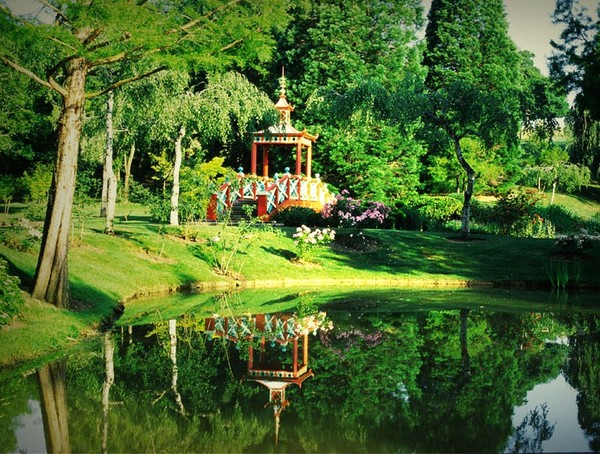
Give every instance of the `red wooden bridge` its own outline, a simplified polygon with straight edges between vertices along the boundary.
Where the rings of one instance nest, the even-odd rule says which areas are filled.
[[[295,176],[287,173],[280,177],[276,176],[273,178],[238,175],[237,182],[226,182],[220,186],[217,192],[213,194],[206,218],[211,221],[217,221],[229,210],[235,207],[250,204],[256,204],[256,215],[262,220],[267,221],[275,212],[290,206],[301,206],[310,208],[319,212],[325,204],[333,201],[333,195],[319,178],[312,178],[301,176]]]

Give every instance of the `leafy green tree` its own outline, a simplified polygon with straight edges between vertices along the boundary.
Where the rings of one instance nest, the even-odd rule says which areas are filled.
[[[597,101],[600,96],[600,38],[598,31],[600,26],[599,11],[590,12],[577,0],[557,0],[552,22],[565,26],[558,41],[550,41],[555,51],[549,61],[550,75],[567,91],[575,94],[575,100],[566,122],[571,128],[573,137],[569,150],[573,162],[588,166],[595,176],[600,168],[600,109]]]
[[[200,1],[167,2],[162,8],[156,8],[154,3],[119,0],[112,2],[66,2],[56,0],[44,3],[57,18],[54,24],[42,24],[15,17],[6,6],[1,8],[3,31],[0,41],[0,62],[61,96],[62,102],[59,120],[58,142],[54,178],[50,194],[42,244],[35,275],[32,296],[62,307],[70,307],[67,259],[69,234],[83,113],[85,101],[175,65],[183,63],[176,55],[188,55],[187,64],[196,69],[235,64],[244,65],[268,59],[272,43],[270,29],[286,23],[285,4],[280,0],[260,0],[250,3],[218,1],[208,3]],[[117,81],[95,91],[86,91],[86,82],[97,74],[99,68],[118,64],[132,59],[147,62],[149,70]],[[32,47],[51,57],[51,62],[42,68],[31,62],[30,55]]]
[[[429,105],[426,109],[425,120],[442,132],[444,141],[438,142],[437,152],[443,152],[449,144],[453,147],[457,160],[465,173],[467,181],[464,193],[461,235],[466,240],[469,236],[470,212],[476,174],[475,168],[466,158],[461,141],[467,137],[478,138],[489,149],[505,143],[507,151],[515,146],[519,124],[519,111],[518,92],[512,88],[515,81],[520,80],[519,67],[519,57],[514,44],[508,36],[508,27],[502,2],[498,0],[489,1],[475,0],[433,0],[429,14],[429,21],[426,31],[427,48],[424,57],[424,64],[429,69],[425,83],[429,93]]]
[[[285,68],[289,100],[295,107],[298,126],[320,135],[313,148],[313,170],[336,187],[350,190],[357,196],[386,201],[415,193],[420,171],[418,160],[422,148],[411,137],[412,122],[407,128],[386,119],[378,120],[372,114],[374,109],[367,105],[350,107],[358,93],[370,85],[377,84],[390,91],[396,91],[407,76],[422,77],[424,72],[420,63],[422,47],[418,41],[418,32],[423,24],[423,8],[421,2],[413,0],[374,0],[366,2],[355,0],[310,0],[296,3],[290,13],[293,18],[285,32],[279,35],[278,44],[279,59],[274,61],[272,72]],[[332,105],[336,97],[341,97],[348,106],[346,113],[336,112],[337,107]]]
[[[409,199],[415,197],[420,186],[421,157],[424,153],[423,145],[414,138],[422,125],[419,117],[420,111],[417,106],[419,97],[415,93],[419,86],[414,77],[407,77],[391,90],[375,80],[366,80],[343,93],[331,91],[324,92],[322,102],[311,105],[311,115],[327,119],[324,125],[314,127],[320,134],[321,150],[326,151],[325,156],[321,156],[315,167],[328,182],[341,189],[349,190],[358,198],[378,201],[389,204],[401,199]]]
[[[543,143],[539,145],[540,149],[539,155],[534,165],[528,166],[524,169],[524,182],[536,186],[540,191],[544,191],[547,187],[551,187],[551,195],[550,204],[554,204],[555,192],[559,188],[568,193],[571,193],[581,189],[581,187],[590,183],[591,179],[591,174],[587,167],[576,164],[570,163],[568,153],[563,149],[557,146],[550,146]]]
[[[276,123],[278,119],[278,113],[274,108],[273,102],[267,95],[240,73],[233,71],[223,73],[213,73],[209,74],[204,88],[198,92],[195,113],[197,117],[198,131],[198,138],[204,148],[208,150],[208,158],[223,157],[225,165],[236,168],[249,161],[248,152],[251,141],[251,132],[268,127]]]
[[[600,416],[600,398],[596,391],[600,385],[600,370],[598,366],[600,359],[600,347],[597,323],[589,322],[578,334],[571,337],[570,342],[573,347],[565,372],[566,380],[579,391],[577,399],[578,413],[578,420],[589,441],[590,449],[594,451],[600,450],[600,432],[599,428]]]
[[[521,111],[523,116],[522,123],[522,131],[531,134],[537,139],[551,141],[556,130],[560,128],[558,119],[565,116],[568,111],[568,106],[564,89],[552,79],[542,75],[540,70],[534,64],[532,59],[533,55],[526,51],[521,51],[521,70],[523,77],[523,85],[520,91],[520,97]]]
[[[179,225],[179,214],[180,179],[182,167],[188,165],[188,158],[195,163],[207,154],[207,146],[202,144],[209,144],[216,148],[208,157],[214,158],[220,155],[224,158],[229,158],[229,162],[241,162],[242,157],[225,151],[235,143],[248,143],[251,131],[273,124],[276,119],[276,111],[271,100],[241,74],[234,72],[228,72],[224,74],[209,74],[206,85],[201,91],[192,92],[187,75],[181,74],[176,79],[172,76],[161,81],[162,89],[158,90],[156,98],[157,102],[147,113],[152,118],[149,132],[156,142],[175,151],[166,155],[174,155],[173,165],[162,166],[170,173],[171,189],[171,209],[170,224]]]
[[[317,90],[323,87],[342,93],[365,80],[374,80],[384,84],[389,88],[405,77],[407,72],[420,73],[420,49],[415,35],[423,23],[423,6],[419,0],[371,0],[367,2],[356,0],[308,0],[295,4],[290,13],[293,19],[278,40],[278,54],[282,57],[274,62],[277,72],[283,65],[289,82],[289,96],[298,107],[300,120],[315,124],[305,116],[304,107]]]
[[[30,170],[33,164],[41,162],[52,162],[52,149],[56,141],[56,129],[55,125],[60,102],[59,97],[54,93],[49,92],[25,75],[17,74],[10,68],[4,65],[0,65],[0,96],[3,101],[0,107],[0,154],[3,164],[1,172],[19,176],[26,170]],[[33,42],[29,41],[30,53],[28,57],[33,65],[43,68],[50,56],[40,50]],[[4,15],[0,15],[0,34],[4,35],[10,32],[11,25]]]

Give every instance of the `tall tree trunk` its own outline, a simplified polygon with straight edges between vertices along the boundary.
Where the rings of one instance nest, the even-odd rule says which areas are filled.
[[[555,178],[552,183],[552,192],[550,201],[550,205],[552,205],[554,201],[557,184],[557,180]]]
[[[73,201],[75,190],[79,144],[82,126],[82,116],[85,98],[85,82],[88,68],[83,58],[74,58],[66,63],[65,93],[63,97],[63,106],[59,121],[57,157],[49,198],[40,253],[38,259],[32,293],[33,297],[55,305],[60,308],[70,308],[71,298],[68,280],[68,245]]]
[[[462,211],[462,217],[461,236],[463,240],[469,239],[470,231],[470,223],[471,201],[474,190],[475,172],[468,162],[465,160],[460,143],[460,138],[455,135],[451,134],[455,147],[455,153],[457,158],[467,177],[467,183],[464,194],[464,199]]]
[[[70,453],[71,449],[69,436],[65,373],[66,367],[66,360],[47,364],[38,369],[37,374],[40,391],[43,418],[47,452],[54,453]]]
[[[175,142],[175,158],[173,172],[173,183],[171,201],[170,224],[173,225],[179,225],[178,209],[179,201],[180,185],[179,178],[182,161],[182,146],[181,148],[182,141],[186,133],[186,129],[182,126],[179,131],[178,137]]]
[[[114,91],[109,91],[106,107],[106,130],[107,132],[103,175],[106,175],[107,190],[106,211],[106,219],[104,232],[108,234],[114,234],[114,218],[116,205],[117,191],[117,180],[114,172],[113,163],[113,136],[114,138],[113,121]]]
[[[123,196],[126,201],[130,200],[129,199],[131,170],[135,152],[136,148],[134,141],[131,145],[129,154],[125,161],[124,171],[125,173],[124,177],[123,192]]]

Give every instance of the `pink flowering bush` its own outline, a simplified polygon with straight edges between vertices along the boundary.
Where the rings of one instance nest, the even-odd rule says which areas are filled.
[[[335,239],[335,231],[329,228],[319,229],[318,228],[313,230],[305,225],[301,225],[303,226],[296,228],[296,232],[293,236],[295,244],[297,248],[297,255],[299,259],[306,261],[312,261],[314,250],[329,244]]]
[[[373,201],[367,201],[350,197],[347,190],[343,190],[332,202],[325,205],[322,211],[322,216],[332,224],[341,227],[364,228],[372,228],[380,226],[388,216],[391,209],[382,203]]]

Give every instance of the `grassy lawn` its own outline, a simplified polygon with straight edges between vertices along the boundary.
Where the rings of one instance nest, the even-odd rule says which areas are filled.
[[[194,227],[193,239],[185,240],[170,228],[149,222],[142,207],[129,206],[118,213],[114,237],[103,234],[103,220],[97,216],[97,207],[90,207],[85,216],[75,219],[69,256],[69,269],[72,295],[77,304],[77,311],[61,311],[47,304],[27,299],[23,312],[18,320],[0,331],[0,366],[48,355],[93,333],[100,324],[114,314],[115,309],[137,297],[164,294],[186,288],[215,289],[297,287],[330,288],[344,286],[379,287],[386,286],[432,288],[455,288],[481,284],[524,285],[549,283],[546,267],[556,249],[553,240],[476,235],[468,242],[460,241],[456,234],[382,230],[372,230],[364,232],[377,243],[367,252],[331,247],[316,252],[314,263],[299,263],[295,258],[294,228],[262,227],[240,236],[238,228],[204,224]],[[9,262],[12,272],[20,277],[25,289],[31,284],[37,259],[37,248],[24,252],[0,244],[0,254]],[[596,244],[581,261],[580,282],[600,288],[600,245]],[[224,259],[232,258],[227,275],[215,271],[213,259],[221,253],[210,240],[218,235],[221,241],[242,240],[237,254],[225,254]],[[9,217],[0,217],[0,225],[6,226],[20,215],[16,212]]]
[[[600,200],[600,185],[592,184],[582,189],[581,193],[573,195],[556,193],[554,200],[554,204],[561,205],[567,208],[569,211],[585,220],[600,214],[600,205],[597,200]],[[547,204],[549,204],[551,199],[551,192],[546,192],[543,197],[542,201]]]

